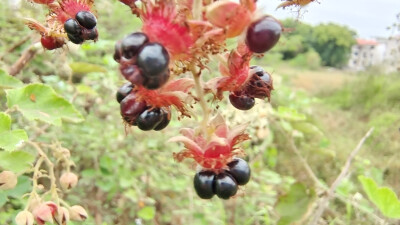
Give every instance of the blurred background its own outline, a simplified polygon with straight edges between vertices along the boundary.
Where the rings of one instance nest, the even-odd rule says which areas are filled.
[[[363,136],[373,126],[375,130],[355,159],[349,175],[342,181],[337,190],[338,198],[332,201],[319,224],[396,224],[395,220],[386,219],[368,199],[357,176],[362,175],[370,177],[380,186],[390,186],[399,196],[400,192],[399,168],[400,132],[400,39],[398,29],[400,6],[398,1],[338,1],[320,0],[301,10],[299,15],[296,9],[274,10],[281,1],[260,1],[266,12],[277,17],[289,31],[282,36],[278,45],[263,57],[254,59],[253,64],[262,66],[273,75],[274,87],[271,103],[256,100],[256,105],[249,113],[236,110],[224,99],[218,110],[226,117],[230,126],[249,121],[248,131],[252,138],[244,146],[252,171],[251,181],[240,190],[237,197],[228,201],[218,199],[202,200],[197,197],[192,184],[195,170],[191,161],[175,162],[171,153],[181,150],[182,146],[165,141],[177,134],[180,127],[194,127],[201,118],[177,120],[175,113],[168,128],[160,132],[145,132],[125,127],[119,113],[119,105],[115,100],[116,91],[124,82],[112,57],[115,42],[130,33],[140,29],[140,20],[132,15],[128,7],[114,0],[95,0],[98,17],[99,41],[78,46],[71,44],[64,50],[38,52],[29,63],[16,77],[26,83],[37,82],[46,83],[74,104],[86,118],[81,124],[64,123],[61,128],[51,128],[36,141],[51,142],[58,141],[68,148],[76,165],[74,171],[81,177],[78,186],[63,196],[69,203],[83,205],[91,215],[84,224],[110,225],[121,224],[221,225],[226,224],[303,224],[319,196],[312,178],[304,167],[308,165],[320,182],[328,186],[335,180],[349,155]],[[43,21],[46,13],[43,8],[23,1],[10,0],[3,2],[0,11],[0,68],[8,71],[12,65],[31,44],[38,40],[39,35],[28,29],[21,18],[28,17]],[[31,188],[28,177],[22,177],[14,192],[0,192],[0,224],[14,224],[13,218],[24,206],[25,199],[19,198]],[[33,135],[42,124],[38,122],[28,122],[17,116],[15,122]],[[217,62],[211,62],[212,73],[205,72],[205,79],[218,75]],[[0,93],[1,105],[5,104],[4,93]],[[228,40],[228,48],[234,46],[235,40]]]

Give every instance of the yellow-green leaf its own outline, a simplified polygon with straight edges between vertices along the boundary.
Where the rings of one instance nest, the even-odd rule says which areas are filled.
[[[400,202],[395,192],[387,187],[378,187],[376,183],[373,179],[362,176],[359,176],[358,178],[362,184],[363,187],[368,197],[378,208],[385,216],[390,218],[399,219],[400,217]]]
[[[17,147],[23,143],[23,142],[28,140],[28,137],[25,131],[26,130],[18,129],[16,130],[6,131],[0,132],[0,149],[3,149],[7,151],[14,151]]]
[[[47,123],[60,126],[63,120],[71,122],[82,122],[84,117],[76,110],[74,106],[65,99],[57,94],[51,87],[43,84],[31,84],[22,88],[14,89],[6,91],[7,95],[7,101],[8,107],[15,107],[29,120],[40,120]]]
[[[12,76],[8,75],[4,70],[0,70],[0,88],[7,89],[18,87],[22,86],[24,84],[19,80],[17,79]]]
[[[0,113],[0,133],[5,131],[9,131],[11,128],[11,119],[9,115],[5,113],[1,112]]]

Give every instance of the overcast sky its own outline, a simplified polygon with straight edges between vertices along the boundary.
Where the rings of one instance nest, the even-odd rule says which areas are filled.
[[[359,37],[366,38],[370,38],[378,36],[388,36],[392,33],[385,29],[396,21],[396,14],[400,12],[400,0],[318,0],[320,4],[315,2],[303,9],[304,12],[301,20],[307,23],[316,24],[320,23],[333,22],[347,26],[357,32]],[[267,13],[272,15],[279,19],[290,17],[295,18],[296,16],[294,13],[287,9],[283,10],[279,9],[275,11],[276,6],[280,4],[282,0],[258,0],[260,5]]]

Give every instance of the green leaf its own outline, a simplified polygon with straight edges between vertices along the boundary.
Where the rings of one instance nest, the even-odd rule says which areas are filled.
[[[145,220],[152,220],[155,216],[155,208],[150,206],[147,206],[138,211],[137,216]]]
[[[40,120],[60,127],[63,119],[72,122],[83,122],[83,117],[74,107],[74,106],[65,99],[57,94],[51,87],[41,84],[31,84],[21,88],[6,91],[7,95],[7,103],[9,108],[15,107],[29,120]]]
[[[9,115],[5,113],[1,112],[0,113],[0,133],[4,131],[9,131],[11,128],[11,119]]]
[[[292,123],[293,128],[305,134],[317,134],[322,135],[322,132],[314,125],[310,123],[304,122],[296,122]]]
[[[19,87],[23,85],[23,83],[19,80],[15,78],[14,77],[7,74],[4,70],[0,70],[0,88],[7,89]]]
[[[286,225],[291,224],[296,221],[302,218],[302,217],[307,211],[310,204],[313,200],[315,196],[314,190],[307,190],[306,186],[300,183],[294,183],[287,194],[280,197],[276,206],[276,209],[280,216],[281,216],[278,222],[278,225]]]
[[[30,153],[23,151],[19,151],[9,152],[4,151],[0,152],[0,167],[5,170],[9,170],[14,172],[15,173],[22,173],[29,169],[32,165],[35,159],[35,156]]]
[[[292,121],[302,121],[306,120],[306,116],[305,115],[300,113],[296,110],[294,109],[281,106],[279,106],[277,111],[276,112],[277,116],[283,119],[289,120]]]
[[[75,63],[71,63],[70,66],[74,74],[78,74],[82,75],[87,74],[93,72],[99,72],[106,73],[107,71],[107,69],[101,66],[94,64],[87,63],[83,62],[73,62]]]
[[[25,130],[20,129],[16,129],[16,130],[0,132],[0,148],[5,150],[7,151],[11,151],[15,150],[18,146],[19,145],[28,140],[28,137],[25,131]]]
[[[378,187],[376,183],[373,179],[362,176],[359,176],[358,179],[362,183],[364,190],[369,198],[379,209],[385,217],[393,218],[397,219],[400,218],[400,202],[397,196],[394,191],[387,187]]]

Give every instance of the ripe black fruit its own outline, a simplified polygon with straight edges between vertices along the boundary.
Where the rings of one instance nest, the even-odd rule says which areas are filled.
[[[246,40],[246,44],[251,51],[258,53],[263,53],[271,49],[279,40],[282,31],[282,27],[277,20],[270,16],[266,16],[252,23],[249,27],[247,31]]]
[[[152,110],[146,110],[142,113],[140,115],[137,119],[137,125],[139,128],[140,129],[146,131],[151,130],[155,128],[162,122],[163,118],[163,113],[162,113],[160,108],[156,108]]]
[[[215,179],[215,173],[211,171],[201,171],[197,173],[196,174],[194,178],[194,187],[197,194],[200,198],[205,199],[210,199],[214,196],[215,192],[214,188],[215,184],[214,177]]]
[[[253,65],[255,66],[252,66],[250,67],[252,74],[256,74],[258,76],[263,76],[263,75],[265,72],[263,68],[259,66]]]
[[[232,176],[227,173],[223,172],[219,174],[218,174],[215,179],[215,194],[220,198],[224,199],[228,199],[236,194],[238,187],[236,182]]]
[[[80,25],[88,29],[92,29],[96,26],[97,22],[96,18],[91,12],[87,11],[81,11],[77,13],[75,17],[77,21],[78,21]]]
[[[153,77],[158,76],[167,70],[169,62],[169,55],[166,49],[161,45],[157,43],[148,43],[139,51],[137,61],[137,65],[142,69],[144,77]]]
[[[163,129],[168,126],[169,123],[171,118],[171,110],[166,108],[162,108],[161,110],[163,118],[161,122],[153,129],[157,131],[158,131]]]
[[[64,24],[64,29],[67,34],[76,36],[80,36],[82,32],[82,29],[76,20],[72,19],[68,19]]]
[[[251,172],[250,168],[247,162],[244,160],[240,158],[236,158],[231,162],[226,165],[229,167],[228,173],[236,180],[236,181],[238,185],[245,185],[250,180]]]
[[[82,35],[83,39],[88,40],[97,40],[98,36],[98,33],[96,28],[92,29],[84,29]]]
[[[130,83],[125,83],[124,85],[119,88],[116,94],[116,98],[119,104],[130,92],[131,94],[132,88],[133,90],[133,85]]]
[[[119,63],[121,59],[122,53],[121,41],[118,41],[115,45],[115,49],[113,57],[115,61]]]
[[[143,86],[147,88],[148,89],[152,90],[160,88],[160,87],[168,81],[170,75],[169,74],[169,70],[167,69],[166,71],[162,73],[158,76],[152,77],[144,77]]]
[[[248,110],[252,108],[255,104],[255,99],[246,95],[242,95],[239,93],[232,93],[229,95],[229,99],[232,105],[236,108],[240,110]]]
[[[137,32],[129,35],[124,38],[121,43],[121,49],[125,58],[129,59],[137,55],[139,51],[143,46],[145,44],[149,41],[148,37],[144,33],[138,32]]]
[[[80,36],[76,35],[72,35],[68,33],[67,34],[67,35],[69,39],[72,43],[79,44],[80,44],[84,42],[84,39]]]

